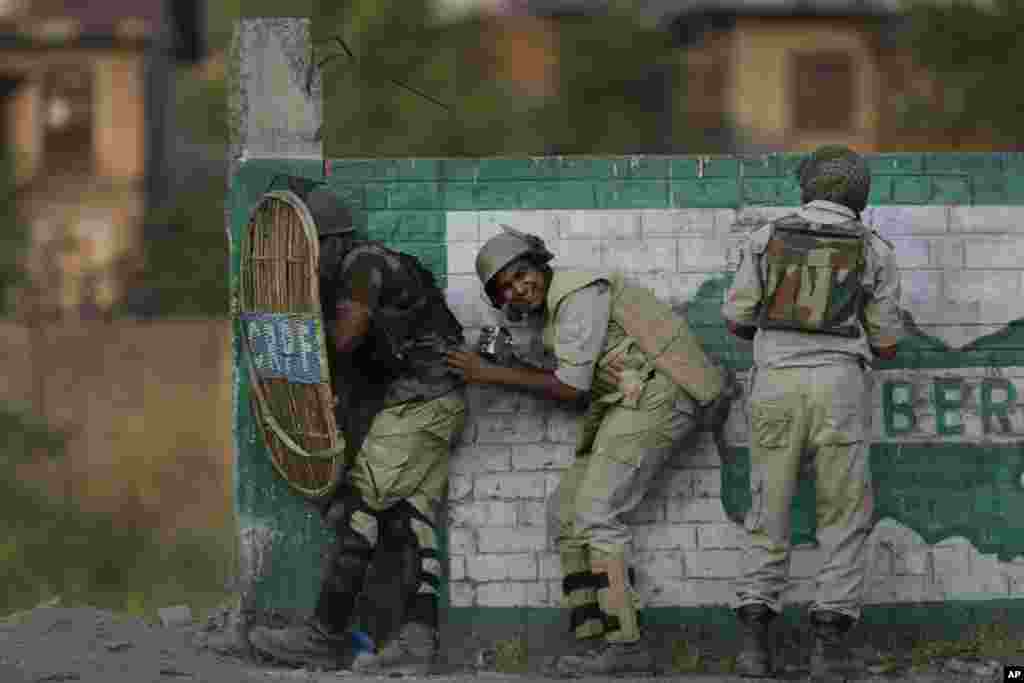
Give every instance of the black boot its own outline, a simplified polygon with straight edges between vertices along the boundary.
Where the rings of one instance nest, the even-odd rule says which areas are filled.
[[[737,616],[743,627],[741,650],[737,658],[736,673],[744,677],[772,677],[774,673],[774,660],[771,623],[777,615],[771,608],[763,604],[751,604],[743,606],[736,610]]]
[[[845,645],[845,636],[856,621],[848,615],[829,611],[817,611],[810,614],[813,634],[813,648],[811,656],[811,681],[815,683],[843,683],[853,668],[849,658],[849,654]]]

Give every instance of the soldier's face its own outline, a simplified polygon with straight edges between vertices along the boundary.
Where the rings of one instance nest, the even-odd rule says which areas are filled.
[[[501,270],[495,277],[495,288],[499,305],[506,305],[528,312],[537,312],[543,307],[547,285],[545,273],[526,259],[518,259]]]

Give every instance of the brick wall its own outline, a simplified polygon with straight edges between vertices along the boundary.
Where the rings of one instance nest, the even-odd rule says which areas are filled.
[[[1024,458],[1016,446],[1024,425],[1018,384],[1024,356],[1017,320],[1024,319],[1021,274],[1016,253],[1024,211],[1024,156],[1007,154],[871,156],[874,178],[867,222],[896,245],[904,288],[904,307],[916,330],[895,361],[883,364],[873,380],[872,455],[880,520],[872,537],[874,557],[868,601],[878,603],[1020,596],[1024,588],[1024,536],[1015,521],[1024,511]],[[749,230],[798,203],[794,155],[772,155],[753,158],[675,157],[334,161],[327,164],[329,186],[355,210],[358,226],[371,236],[422,257],[444,279],[450,304],[472,337],[494,315],[481,298],[472,263],[481,244],[505,223],[542,235],[556,255],[556,264],[628,271],[674,303],[687,303],[690,320],[708,350],[744,376],[751,365],[750,346],[729,338],[718,312],[738,247]],[[526,393],[476,386],[471,392],[471,418],[452,461],[447,542],[450,574],[447,594],[452,607],[555,607],[560,599],[559,568],[544,514],[561,472],[573,458],[575,414]],[[743,534],[736,522],[748,506],[745,413],[735,408],[728,434],[738,462],[725,470],[707,439],[673,458],[659,484],[632,518],[640,590],[651,607],[718,605],[729,601]],[[239,512],[255,525],[285,528],[290,550],[317,542],[314,522],[277,492],[268,469],[256,464],[259,446],[252,437],[240,440],[240,468],[257,479],[240,485]],[[813,489],[803,486],[794,509],[793,600],[806,599],[821,558],[813,543]],[[285,162],[262,160],[248,163],[236,179],[236,230],[269,176]],[[262,589],[264,604],[310,603],[302,589],[287,589],[273,578],[270,562]],[[239,412],[239,428],[251,436],[244,407]],[[302,172],[318,177],[322,169],[310,160]]]

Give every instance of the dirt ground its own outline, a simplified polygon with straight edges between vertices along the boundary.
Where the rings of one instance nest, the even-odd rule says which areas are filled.
[[[307,683],[356,682],[364,679],[349,672],[325,673],[274,667],[239,656],[220,652],[210,644],[223,641],[224,632],[232,632],[226,613],[209,617],[205,623],[187,622],[177,626],[156,625],[135,617],[88,607],[40,607],[0,621],[0,683],[55,683],[69,681],[84,683],[261,683],[292,681]],[[953,681],[990,683],[1003,680],[1002,661],[972,662],[948,660],[914,673],[900,672],[866,674],[857,681],[924,683]],[[434,677],[430,680],[457,683],[515,681],[522,683],[545,680],[538,674],[511,675],[492,671],[465,671]],[[728,683],[745,680],[726,675],[670,675],[690,683]],[[802,672],[792,672],[779,676],[781,680],[803,680]]]

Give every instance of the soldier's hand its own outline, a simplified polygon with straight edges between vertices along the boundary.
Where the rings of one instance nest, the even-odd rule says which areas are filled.
[[[447,362],[448,366],[459,373],[467,383],[480,383],[485,381],[484,376],[485,371],[488,366],[485,360],[478,354],[474,352],[464,351],[449,351],[447,354]]]

